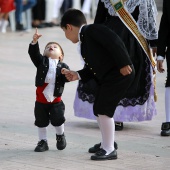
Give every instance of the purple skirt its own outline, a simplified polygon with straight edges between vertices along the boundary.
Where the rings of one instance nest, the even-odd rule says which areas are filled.
[[[146,101],[142,104],[140,103],[139,105],[139,101],[133,101],[133,105],[129,105],[125,106],[121,105],[121,104],[117,106],[117,107],[114,114],[114,121],[119,122],[132,122],[149,121],[157,114],[155,101],[154,100],[154,93],[153,76],[152,71],[150,71],[151,83],[148,90],[148,94],[149,94]],[[93,120],[97,119],[93,113],[93,102],[91,102],[91,103],[86,100],[83,101],[80,97],[79,98],[78,91],[76,91],[76,94],[74,102],[74,115],[77,117],[85,118]],[[134,100],[138,100],[137,98]]]

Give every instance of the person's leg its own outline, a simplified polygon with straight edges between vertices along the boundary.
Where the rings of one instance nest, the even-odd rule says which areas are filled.
[[[109,117],[105,115],[98,115],[99,117],[100,126],[100,130],[102,135],[102,149],[101,149],[94,154],[96,155],[92,155],[91,158],[93,160],[106,160],[117,159],[117,153],[114,147],[114,140],[115,128],[114,119]]]
[[[38,131],[39,141],[43,140],[47,141],[47,128],[45,127],[40,128],[42,127],[38,127]]]
[[[115,125],[113,116],[117,106],[119,102],[123,97],[127,89],[133,80],[134,76],[134,71],[133,73],[127,76],[111,75],[112,74],[108,75],[109,76],[105,78],[106,83],[101,84],[97,92],[94,104],[93,106],[94,114],[95,115],[99,117],[100,128],[102,136],[102,149],[101,149],[93,155],[91,157],[92,160],[102,160],[117,159],[117,153],[115,148],[114,145]],[[113,77],[113,81],[109,79]],[[116,77],[115,79],[114,81],[114,77]]]
[[[72,1],[73,0],[64,0],[62,5],[61,8],[61,12],[64,13],[66,12],[64,11],[66,11],[70,8],[71,8],[73,4]]]
[[[49,124],[49,109],[48,105],[37,102],[35,102],[34,114],[35,116],[35,123],[34,123],[38,128],[38,132],[39,140],[37,145],[35,149],[33,150],[36,152],[43,152],[49,150],[48,144],[47,141],[47,132],[46,128]]]
[[[99,115],[100,128],[102,135],[102,148],[107,152],[106,155],[110,154],[113,150],[114,152],[114,140],[115,130],[114,119],[109,117],[105,115]]]
[[[32,21],[33,19],[32,23],[32,27],[37,27],[37,29],[39,24],[40,26],[40,21],[39,12],[41,9],[40,5],[41,7],[40,2],[41,4],[40,0],[37,0],[37,1],[36,5],[32,8]]]
[[[3,17],[4,13],[0,13],[0,31],[1,33],[3,22]]]
[[[4,13],[3,16],[3,20],[1,20],[0,27],[0,32],[5,33],[6,33],[6,29],[8,25],[9,21],[8,23],[8,18],[9,14],[8,13]],[[0,18],[1,18],[1,17],[0,16]]]
[[[68,3],[68,8],[72,8],[73,6],[73,0],[68,0],[69,4]]]
[[[64,0],[55,0],[53,8],[53,14],[52,18],[54,19],[52,19],[55,25],[56,24],[58,23],[57,20],[59,16],[60,12],[60,9],[62,5]]]
[[[92,147],[89,148],[88,152],[91,153],[95,153],[101,149],[102,147],[102,142],[101,142],[97,144],[96,144]],[[100,128],[100,124],[99,117],[96,117],[97,122],[99,127],[100,132],[101,131]]]
[[[47,131],[46,127],[38,127],[38,132],[39,140],[37,145],[35,149],[33,150],[36,152],[43,152],[49,150],[49,149],[47,141]]]
[[[53,11],[54,5],[56,0],[46,0],[46,9],[45,7],[46,12],[45,21],[46,23],[50,23],[51,22],[53,17],[53,13],[50,11]]]
[[[168,51],[166,56],[167,70],[167,78],[165,88],[165,108],[166,118],[166,122],[163,122],[161,128],[162,132],[161,130],[161,136],[170,136],[170,51]]]
[[[45,21],[46,9],[46,1],[44,0],[37,0],[37,1],[36,5],[32,8],[32,14],[33,20],[32,25],[33,27],[42,28],[46,27],[46,25],[42,22]]]
[[[92,2],[91,0],[85,0],[82,7],[82,11],[87,17],[90,13],[90,10]]]
[[[16,23],[22,24],[21,23],[21,19],[22,15],[21,17],[23,9],[22,0],[15,0],[16,8],[15,13]]]
[[[27,3],[23,5],[23,11],[21,12],[23,12],[31,8],[36,5],[36,0],[29,0],[26,2]]]
[[[55,126],[56,134],[56,142],[57,140],[56,146],[58,150],[62,150],[65,149],[66,145],[67,145],[64,132],[64,123],[60,126]]]
[[[66,142],[64,131],[64,127],[65,117],[64,118],[65,106],[64,104],[61,100],[61,102],[53,104],[51,104],[50,115],[51,124],[55,127],[56,131],[56,142],[57,140],[56,146],[58,150],[62,150],[65,149],[67,143]]]
[[[166,122],[170,122],[170,87],[166,87],[165,90],[165,108],[166,118]]]
[[[166,122],[163,122],[161,128],[162,132],[161,130],[161,136],[170,136],[170,87],[166,87],[165,90],[165,108],[166,118]]]
[[[93,147],[89,148],[88,152],[91,153],[95,153],[101,149],[102,147],[103,149],[103,145],[101,141],[100,143],[94,145]],[[97,122],[100,130],[101,130],[100,126],[100,122],[99,117],[96,117]],[[118,145],[115,141],[114,143],[114,147],[117,151],[118,147]]]
[[[64,1],[65,0],[55,0],[55,4],[53,8],[53,18],[57,19],[59,17],[60,9]]]
[[[15,13],[16,25],[16,30],[19,31],[23,31],[26,29],[23,27],[22,20],[22,15],[23,7],[22,0],[15,0],[16,9]]]
[[[82,7],[85,0],[81,0],[81,7]]]
[[[56,131],[57,136],[58,135],[62,135],[64,132],[64,124],[60,125],[62,126],[56,126],[54,127]]]

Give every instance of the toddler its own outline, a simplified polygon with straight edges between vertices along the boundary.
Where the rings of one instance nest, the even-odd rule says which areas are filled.
[[[28,52],[33,63],[37,69],[36,77],[35,82],[35,86],[37,87],[36,92],[36,99],[34,111],[35,117],[35,124],[38,128],[39,141],[34,151],[37,152],[43,152],[49,150],[47,139],[47,132],[46,127],[51,123],[54,127],[56,131],[56,139],[57,141],[56,146],[58,150],[63,150],[66,146],[66,141],[64,133],[64,125],[65,119],[64,114],[65,110],[65,106],[61,98],[64,88],[65,83],[67,80],[64,75],[61,74],[61,69],[64,68],[70,69],[66,64],[62,62],[64,56],[64,52],[59,44],[55,42],[50,42],[46,45],[43,56],[40,52],[39,47],[38,40],[42,35],[39,34],[36,27],[36,31],[33,37],[33,41],[30,43]]]

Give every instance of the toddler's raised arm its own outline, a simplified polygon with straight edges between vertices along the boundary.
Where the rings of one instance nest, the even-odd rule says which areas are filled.
[[[37,43],[38,40],[42,35],[38,33],[38,29],[36,28],[35,34],[33,36],[33,41],[31,42],[36,43]]]

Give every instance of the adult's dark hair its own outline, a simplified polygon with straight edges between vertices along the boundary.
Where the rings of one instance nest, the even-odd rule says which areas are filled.
[[[66,28],[66,25],[69,24],[73,25],[74,26],[79,27],[84,24],[87,24],[86,19],[83,13],[79,10],[70,8],[70,9],[67,10],[64,14],[61,19],[61,23],[60,24],[61,28]]]

